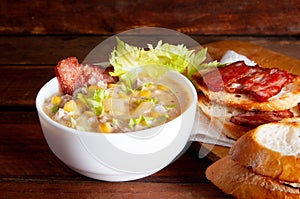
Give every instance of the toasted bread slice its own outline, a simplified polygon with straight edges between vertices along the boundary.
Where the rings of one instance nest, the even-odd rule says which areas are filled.
[[[240,126],[230,122],[230,118],[235,115],[239,114],[243,112],[243,110],[213,102],[214,101],[209,101],[203,94],[199,93],[198,96],[198,106],[202,112],[211,122],[213,126],[216,130],[220,132],[227,137],[235,140],[243,135],[248,131],[252,128]]]
[[[198,106],[202,112],[211,122],[211,123],[216,130],[229,138],[236,140],[249,131],[254,128],[234,124],[230,121],[231,117],[235,116],[244,112],[244,110],[237,108],[220,104],[212,101],[209,101],[202,93],[198,93]],[[288,109],[293,113],[295,117],[299,117],[300,115],[300,111],[298,106]],[[292,118],[287,118],[290,119]]]
[[[300,194],[299,183],[292,184],[279,181],[266,176],[260,175],[255,173],[249,168],[242,166],[236,162],[232,160],[229,156],[226,156],[212,164],[206,171],[206,176],[210,181],[224,192],[224,193],[232,195],[236,198],[241,199],[257,198],[272,199],[274,198],[279,199],[296,198],[300,199]]]
[[[230,93],[223,91],[214,92],[209,90],[206,86],[199,83],[200,82],[196,80],[201,77],[200,73],[196,73],[198,74],[193,75],[193,81],[196,86],[198,90],[202,91],[207,98],[211,101],[214,101],[218,103],[246,110],[276,111],[289,109],[297,105],[300,101],[300,78],[298,75],[293,82],[287,85],[282,89],[280,93],[272,97],[266,102],[260,102],[255,100],[247,95],[244,94]]]
[[[229,152],[232,159],[242,165],[252,168],[254,172],[284,181],[300,183],[300,117],[286,118],[280,122],[269,123],[260,126],[250,131],[237,140],[231,148]]]

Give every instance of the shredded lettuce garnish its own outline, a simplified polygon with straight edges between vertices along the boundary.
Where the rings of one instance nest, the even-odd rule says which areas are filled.
[[[102,101],[109,96],[109,94],[108,90],[102,89],[98,89],[94,91],[93,92],[92,96],[85,95],[81,93],[78,93],[77,98],[82,101],[85,105],[91,108],[94,112],[96,116],[103,114],[104,110],[103,106]]]
[[[54,114],[58,112],[59,106],[60,105],[55,105],[52,107],[52,111]]]
[[[167,109],[171,109],[176,108],[176,105],[174,104],[172,105],[165,105],[164,107]]]
[[[143,68],[143,70],[151,76],[155,78],[163,76],[166,72],[170,70],[174,70],[180,73],[185,73],[189,79],[192,74],[196,72],[203,67],[202,65],[206,58],[207,49],[205,48],[196,53],[192,50],[190,50],[182,44],[178,45],[174,45],[166,43],[158,42],[156,47],[154,47],[149,43],[147,51],[146,49],[130,45],[122,41],[117,37],[117,46],[112,52],[109,60],[111,65],[114,67],[114,71],[109,74],[113,76],[118,76],[124,79],[130,78],[127,76],[122,76],[130,71],[139,67]],[[214,63],[208,65],[217,65],[217,62],[212,62]]]
[[[134,83],[137,79],[138,78],[136,73],[135,73],[131,71],[130,71],[126,73],[123,73],[122,77],[120,77],[120,82],[121,80],[124,84],[126,92],[133,92],[134,90]]]
[[[134,128],[135,125],[140,125],[138,124],[145,123],[143,124],[149,127],[152,125],[150,125],[152,120],[153,121],[156,118],[151,117],[147,117],[143,115],[138,116],[140,117],[135,118],[131,118],[129,122],[129,126],[130,128]]]

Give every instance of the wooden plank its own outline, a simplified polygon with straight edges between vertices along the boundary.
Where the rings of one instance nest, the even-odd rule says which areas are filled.
[[[146,1],[105,0],[100,2],[95,0],[87,1],[29,1],[9,1],[1,1],[0,12],[0,34],[19,34],[21,33],[30,34],[114,34],[126,30],[138,27],[147,26],[163,27],[191,34],[214,35],[222,34],[233,35],[296,35],[300,33],[300,25],[299,21],[300,15],[299,9],[300,9],[299,1],[295,0],[271,1],[199,1],[195,0],[187,1],[183,0],[169,1],[160,1],[158,2],[154,0]]]
[[[38,66],[45,65],[56,65],[59,60],[70,56],[74,56],[78,58],[81,63],[92,49],[103,41],[109,37],[107,36],[85,36],[81,35],[73,36],[54,35],[40,36],[19,36],[15,35],[5,36],[0,36],[0,50],[1,54],[0,59],[0,67],[10,65],[24,67],[24,65]],[[260,37],[238,36],[211,36],[191,35],[192,40],[193,39],[201,45],[218,41],[227,40],[232,40],[247,41],[294,58],[300,59],[300,40],[295,37],[271,37],[271,36],[262,38]],[[165,36],[159,36],[165,42]]]
[[[0,88],[2,95],[0,99],[0,105],[1,109],[7,109],[11,107],[15,106],[15,108],[21,107],[26,108],[26,107],[30,109],[34,108],[35,102],[35,98],[40,88],[49,80],[55,76],[53,66],[36,66],[32,67],[28,66],[21,67],[7,66],[6,67],[2,66],[0,69],[0,77],[1,81]]]
[[[20,180],[16,181],[2,180],[0,183],[0,191],[3,198],[77,198],[114,198],[118,199],[129,198],[133,199],[148,198],[172,198],[176,199],[187,198],[203,198],[226,199],[232,198],[232,197],[223,193],[216,187],[211,184],[197,183],[154,183],[132,182],[112,183],[108,183],[97,181],[83,181],[79,183],[75,181],[61,181],[53,180],[49,181],[39,180],[32,180],[24,181]]]
[[[256,45],[252,43],[232,40],[223,41],[215,42],[203,45],[208,48],[209,53],[214,60],[220,60],[221,58],[227,50],[233,50],[248,57],[264,67],[275,67],[283,69],[298,75],[300,75],[300,60],[293,58],[287,56],[267,49]],[[208,145],[210,144],[201,144],[204,155],[208,153],[208,157],[212,160],[215,161],[220,158],[228,154],[229,148],[227,147]]]
[[[25,65],[56,65],[59,60],[71,56],[76,56],[81,62],[89,52],[96,46],[108,37],[104,36],[64,36],[60,35],[50,36],[15,36],[9,35],[7,36],[0,36],[0,50],[1,54],[0,59],[0,65],[19,65],[22,67]]]

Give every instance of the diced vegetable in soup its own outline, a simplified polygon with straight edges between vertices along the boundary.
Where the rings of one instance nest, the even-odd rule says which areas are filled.
[[[104,85],[91,85],[87,87],[80,88],[73,93],[73,96],[69,95],[56,94],[47,99],[44,104],[44,110],[48,116],[60,124],[76,129],[84,131],[100,132],[107,133],[124,132],[140,130],[160,125],[173,119],[180,115],[187,107],[191,100],[186,92],[176,80],[163,78],[158,80],[151,78],[145,74],[141,74],[132,82],[121,82]]]

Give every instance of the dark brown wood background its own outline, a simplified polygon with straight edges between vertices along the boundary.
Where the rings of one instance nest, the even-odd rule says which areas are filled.
[[[12,1],[6,0],[0,0],[0,64],[46,64],[55,65],[59,59],[69,56],[76,56],[81,61],[95,46],[108,37],[117,33],[139,27],[160,27],[175,30],[186,34],[192,37],[201,44],[222,40],[233,39],[251,41],[264,47],[275,44],[275,48],[287,49],[286,55],[297,57],[299,53],[291,51],[289,47],[291,42],[299,47],[300,25],[300,0],[233,1],[209,0],[147,0],[127,0],[104,0],[100,1],[92,0],[81,1],[75,0],[41,1],[25,0]],[[271,45],[268,41],[272,41]]]
[[[15,1],[1,0],[0,15],[0,34],[93,34],[108,35],[118,33],[122,31],[142,26],[151,26],[168,28],[188,34],[201,35],[299,35],[300,31],[300,2],[296,0],[235,1],[211,0],[162,0],[158,1],[152,0],[104,0],[100,1],[94,0],[86,0],[82,1],[70,0],[48,1],[33,1],[21,0]]]

